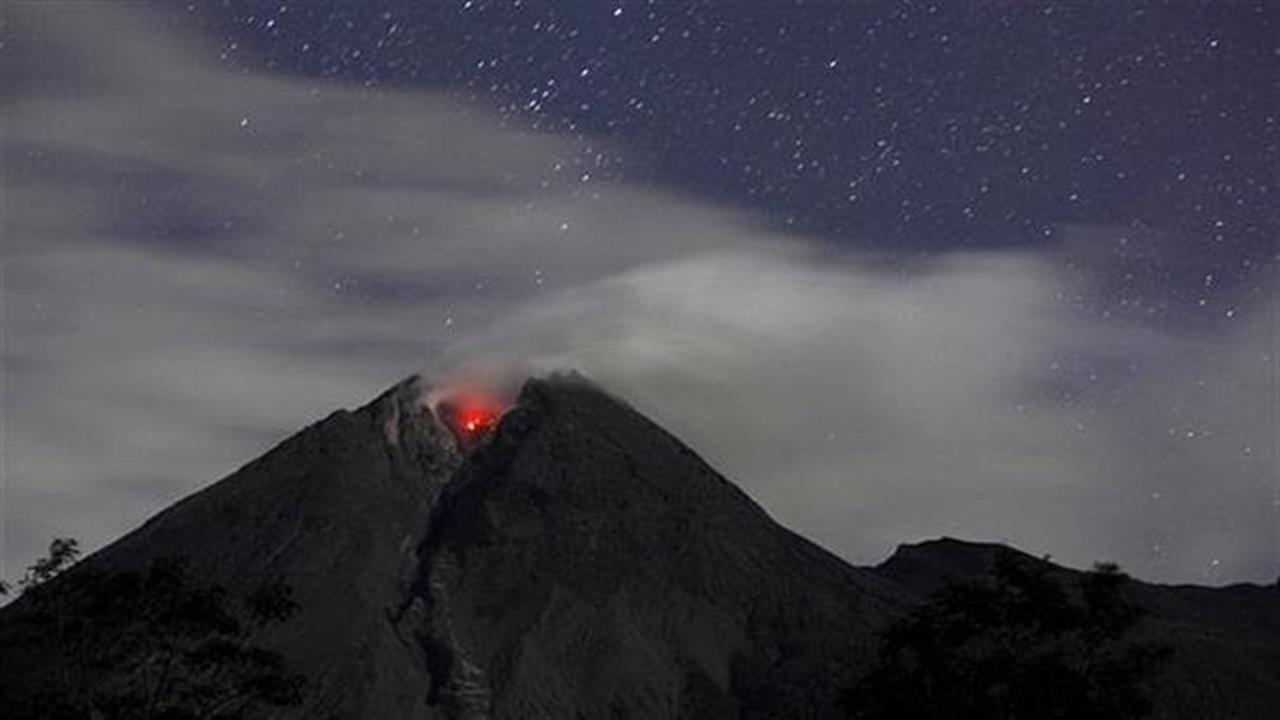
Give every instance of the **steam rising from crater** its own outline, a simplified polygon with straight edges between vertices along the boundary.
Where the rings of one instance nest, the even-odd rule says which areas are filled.
[[[856,561],[875,562],[894,538],[948,534],[1004,541],[1081,566],[1109,556],[1147,577],[1173,577],[1177,568],[1251,567],[1264,579],[1275,556],[1267,538],[1278,463],[1272,438],[1277,381],[1268,346],[1275,336],[1276,303],[1260,304],[1229,337],[1207,338],[1134,320],[1105,322],[1060,299],[1081,293],[1080,281],[1062,270],[1063,257],[1027,252],[958,254],[894,272],[872,258],[803,254],[797,241],[788,253],[726,252],[645,265],[530,302],[451,347],[446,357],[510,361],[527,370],[574,366],[684,438],[782,520]],[[1202,343],[1213,343],[1213,356],[1202,355]]]
[[[473,447],[489,437],[496,429],[503,416],[515,401],[523,378],[512,369],[482,371],[476,368],[458,368],[435,381],[425,393],[423,400],[435,416],[452,431],[463,448]]]

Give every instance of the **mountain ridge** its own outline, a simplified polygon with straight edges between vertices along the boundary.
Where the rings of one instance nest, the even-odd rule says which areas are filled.
[[[293,586],[302,609],[293,621],[267,631],[260,639],[308,678],[303,707],[273,717],[465,719],[535,717],[841,717],[834,700],[848,673],[874,655],[878,632],[942,584],[979,579],[1003,546],[947,539],[904,545],[875,568],[857,568],[783,526],[672,434],[579,375],[529,379],[487,439],[465,444],[427,400],[433,389],[418,375],[405,379],[356,410],[339,410],[296,433],[232,474],[167,508],[80,565],[111,571],[137,570],[166,553],[187,555],[197,576],[240,593],[263,579],[283,578]],[[1280,702],[1280,675],[1265,668],[1280,664],[1280,604],[1268,586],[1221,590],[1134,583],[1132,592],[1156,609],[1151,632],[1188,641],[1193,652],[1172,671],[1175,687],[1161,689],[1161,718],[1203,717],[1212,703],[1232,709],[1228,717],[1261,718],[1273,700]],[[22,599],[0,610],[0,644],[36,641],[20,633]],[[30,668],[0,661],[0,680],[31,681]],[[1066,579],[1080,573],[1053,566]]]

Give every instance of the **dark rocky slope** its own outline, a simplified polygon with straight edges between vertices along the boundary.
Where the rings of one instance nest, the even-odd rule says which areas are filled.
[[[422,567],[404,626],[414,628],[434,662],[433,698],[454,717],[514,718],[830,717],[839,682],[868,649],[877,629],[907,600],[905,594],[867,571],[854,568],[773,522],[759,507],[674,438],[617,401],[582,383],[530,383],[492,442],[474,455],[442,496],[421,553]]]
[[[339,411],[300,432],[230,476],[164,510],[134,532],[82,561],[80,568],[108,572],[142,570],[156,558],[179,554],[190,559],[194,576],[241,596],[263,581],[281,577],[291,585],[302,608],[295,618],[270,630],[263,643],[282,651],[292,669],[307,675],[306,702],[298,717],[408,718],[425,716],[424,663],[416,643],[398,636],[387,614],[401,605],[412,582],[415,551],[426,530],[425,522],[440,490],[461,463],[451,433],[421,407],[419,381],[410,378],[358,411]],[[0,622],[0,675],[25,671],[9,645],[20,641],[6,634]],[[0,621],[22,611],[22,601],[7,609]]]
[[[1189,585],[1169,586],[1133,581],[1125,586],[1126,597],[1150,613],[1138,627],[1137,636],[1172,648],[1174,653],[1155,684],[1156,717],[1183,720],[1199,718],[1271,718],[1280,706],[1280,585],[1261,586],[1244,583],[1216,589]],[[945,539],[901,546],[892,557],[874,569],[877,573],[921,598],[949,583],[963,582],[980,577],[990,570],[998,553],[1010,551],[1005,546]],[[1054,575],[1068,586],[1079,583],[1080,572],[1052,565]]]
[[[879,628],[938,584],[983,572],[995,547],[950,541],[905,548],[878,569],[857,569],[783,528],[685,446],[629,407],[577,378],[530,381],[489,441],[466,453],[426,406],[418,380],[405,381],[359,411],[334,413],[219,483],[185,499],[80,565],[108,572],[140,568],[161,555],[186,554],[198,576],[240,594],[273,577],[292,583],[303,610],[262,639],[308,678],[304,706],[285,715],[312,718],[639,718],[836,717],[835,691],[853,664],[870,656]],[[1140,585],[1135,590],[1157,615],[1151,631],[1188,643],[1164,687],[1163,717],[1264,717],[1278,689],[1276,588],[1170,588]],[[22,600],[0,611],[0,682],[39,682],[39,638],[21,634]]]

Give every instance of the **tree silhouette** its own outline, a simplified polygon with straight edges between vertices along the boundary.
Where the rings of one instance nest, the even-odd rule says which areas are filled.
[[[43,667],[55,670],[19,687],[0,688],[0,704],[7,709],[6,718],[188,720],[199,718],[230,720],[249,718],[263,708],[297,705],[300,701],[301,676],[290,674],[279,655],[254,644],[252,640],[265,627],[288,620],[298,608],[287,585],[275,581],[235,600],[221,587],[193,582],[184,558],[165,558],[155,561],[145,573],[105,573],[73,565],[78,552],[75,540],[60,538],[51,543],[49,555],[33,564],[19,586],[23,596],[13,627],[6,629],[7,640],[24,639],[23,645],[38,653]]]
[[[989,578],[948,586],[885,631],[876,660],[843,693],[841,701],[851,717],[866,720],[912,720],[943,717],[958,720],[998,720],[1058,718],[1077,720],[1128,720],[1147,716],[1152,708],[1144,682],[1170,652],[1165,647],[1128,638],[1144,612],[1122,596],[1127,577],[1113,564],[1102,564],[1084,574],[1078,587],[1070,589],[1052,576],[1050,565],[1006,550],[998,555]]]

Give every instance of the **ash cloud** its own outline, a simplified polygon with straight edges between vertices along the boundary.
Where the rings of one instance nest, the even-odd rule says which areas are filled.
[[[878,561],[898,543],[941,534],[1003,540],[1078,565],[1109,557],[1144,578],[1204,582],[1274,579],[1278,568],[1276,297],[1242,301],[1234,331],[1224,335],[1135,313],[1108,314],[1104,266],[1088,262],[1106,229],[1079,229],[1075,241],[1053,250],[950,254],[922,263],[836,249],[820,240],[777,233],[751,214],[621,182],[586,182],[564,171],[587,142],[507,126],[485,110],[436,93],[374,90],[294,78],[236,74],[218,66],[217,54],[137,6],[6,4],[0,226],[3,236],[3,574],[14,576],[54,534],[78,534],[91,548],[113,539],[161,507],[258,455],[282,436],[340,406],[356,406],[417,367],[441,376],[476,363],[577,366],[686,439],[785,523],[855,562]]]

